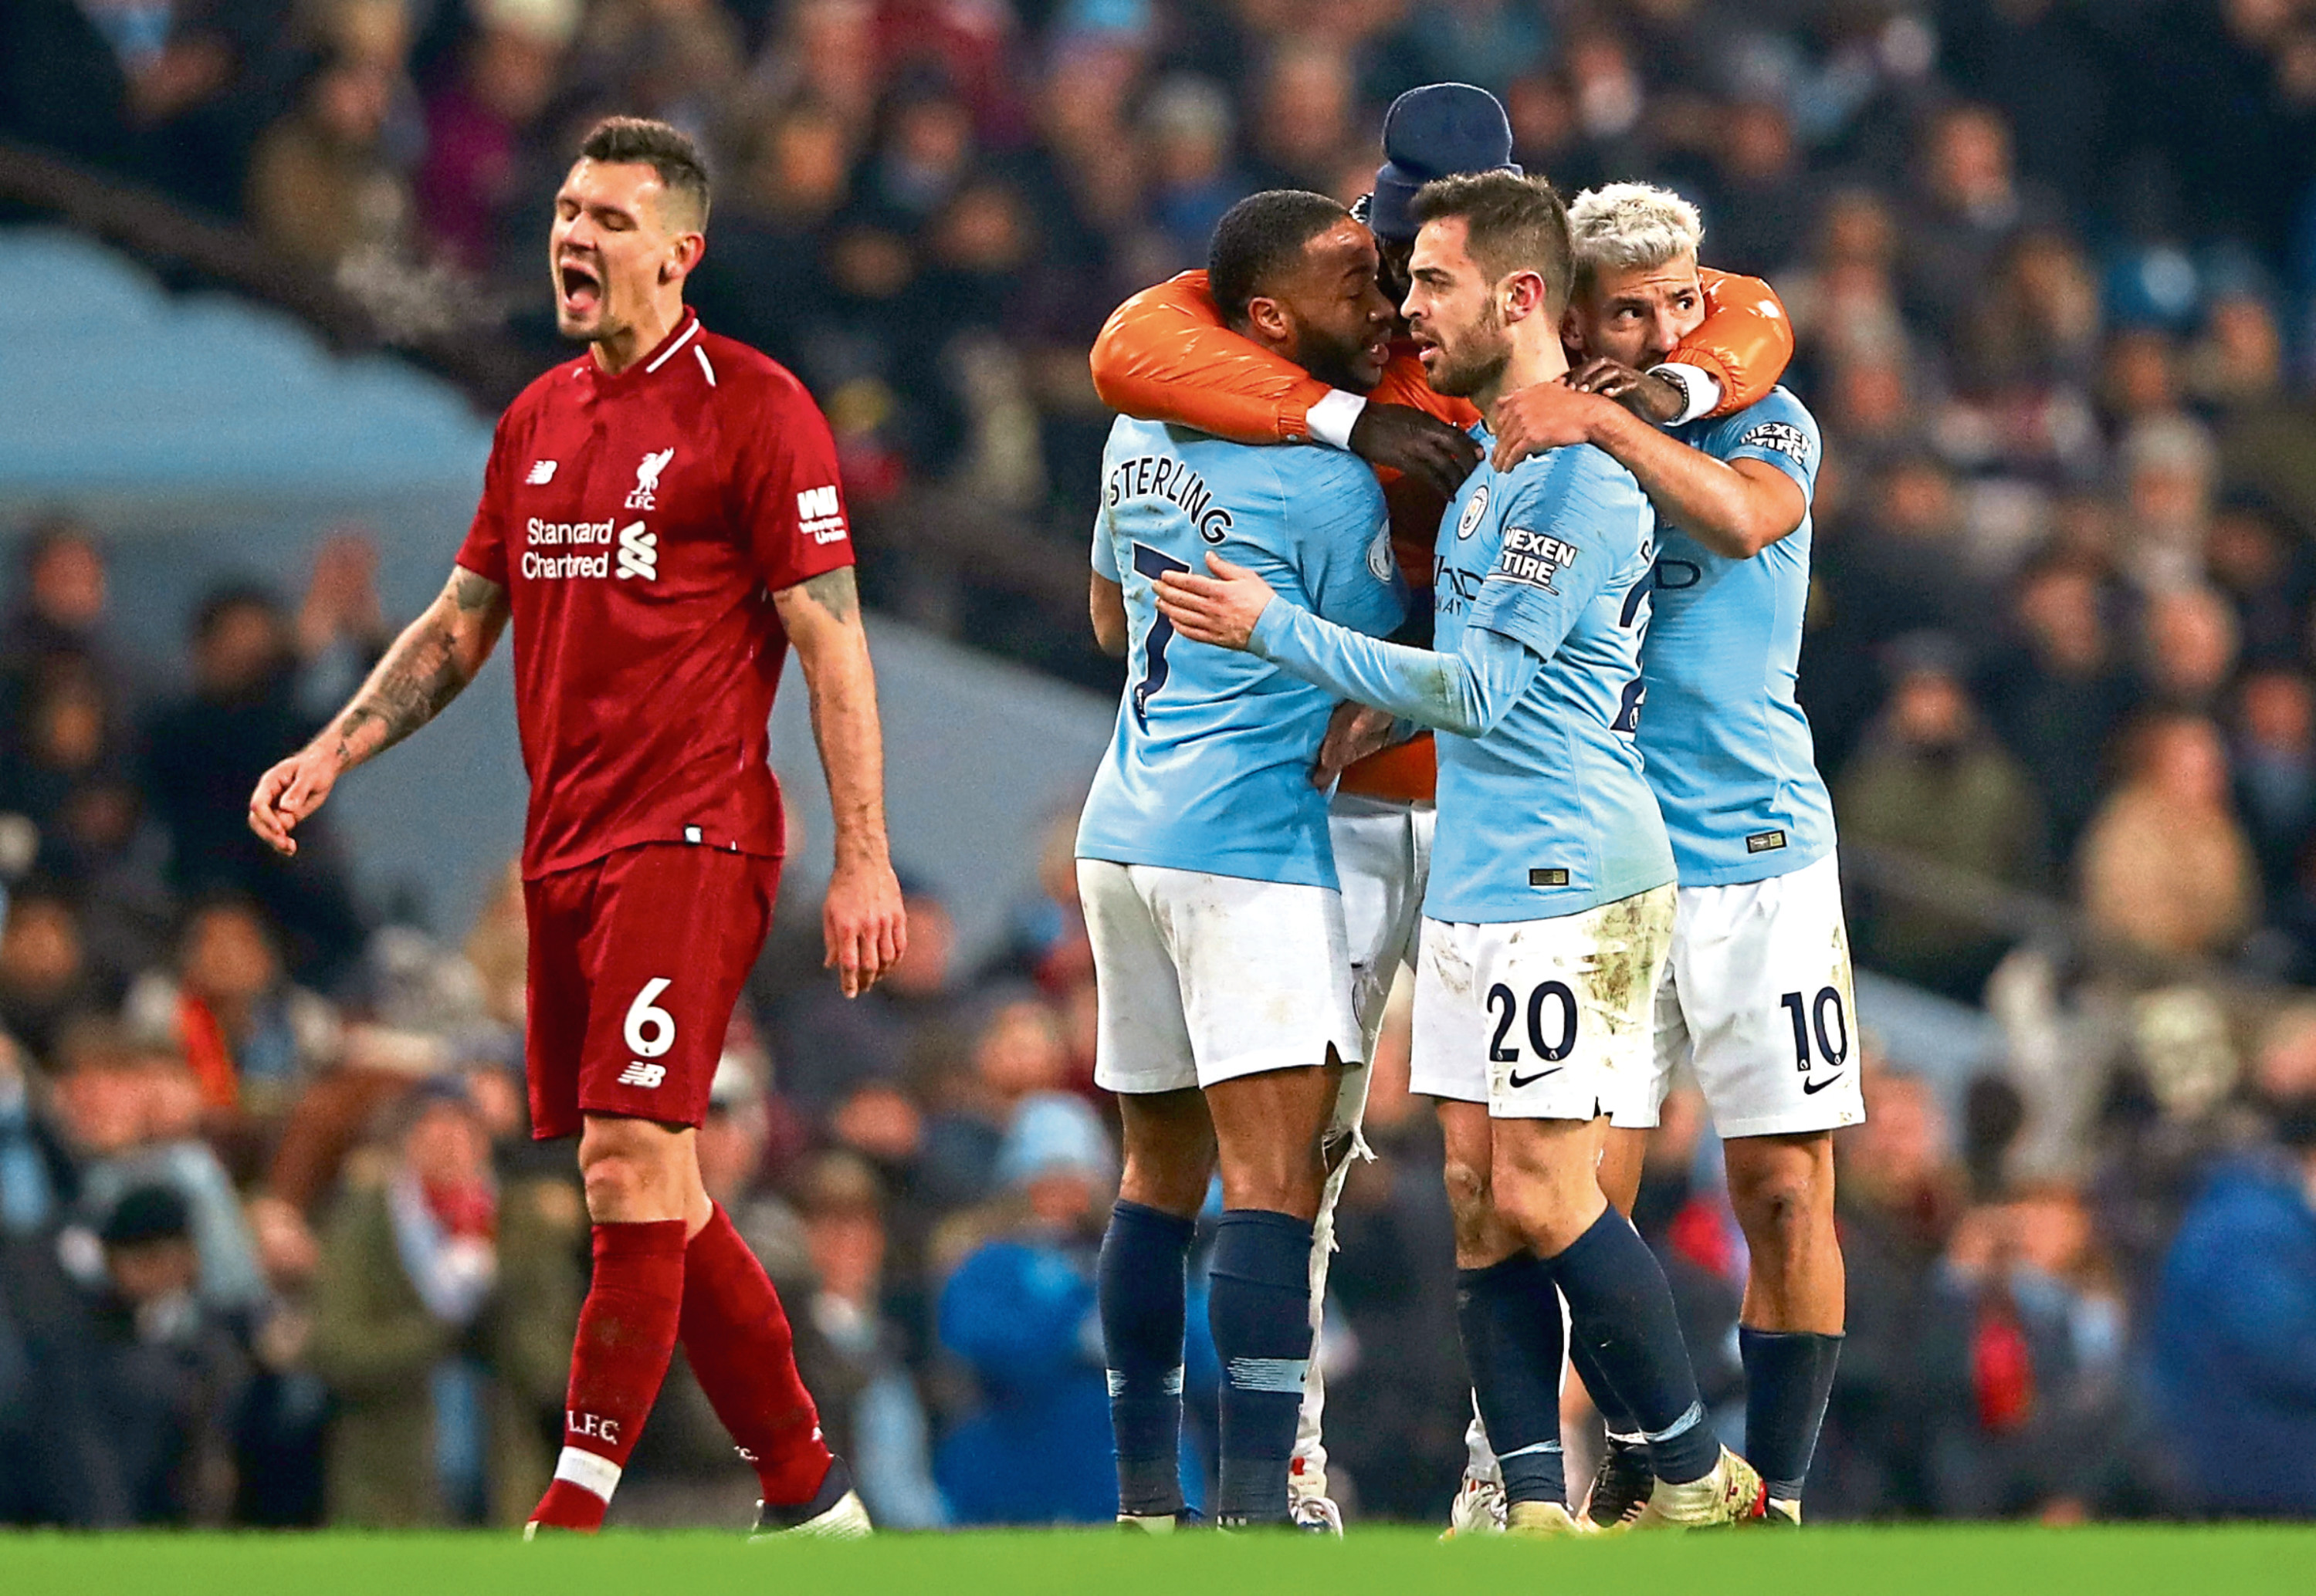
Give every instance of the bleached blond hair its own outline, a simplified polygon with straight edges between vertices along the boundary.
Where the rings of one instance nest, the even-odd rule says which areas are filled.
[[[1641,182],[1618,182],[1583,191],[1568,207],[1578,292],[1588,291],[1602,269],[1656,268],[1685,254],[1694,256],[1701,245],[1703,224],[1697,207],[1670,191]]]

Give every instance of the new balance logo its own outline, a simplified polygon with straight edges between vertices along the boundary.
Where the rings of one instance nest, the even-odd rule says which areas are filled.
[[[638,577],[647,581],[656,579],[656,536],[645,530],[645,523],[639,520],[620,528],[618,534],[619,544],[617,578]]]
[[[534,461],[525,480],[527,485],[543,485],[552,481],[557,466],[557,462],[550,459],[539,459]]]
[[[636,485],[626,501],[626,507],[632,510],[652,510],[655,508],[655,496],[661,475],[675,453],[673,445],[664,449],[646,454],[638,465]]]
[[[836,485],[829,485],[799,492],[797,496],[800,532],[811,536],[816,544],[824,545],[843,539],[847,535],[846,521]]]
[[[627,1066],[617,1078],[617,1084],[648,1089],[659,1087],[665,1079],[666,1067],[661,1064],[633,1061]]]

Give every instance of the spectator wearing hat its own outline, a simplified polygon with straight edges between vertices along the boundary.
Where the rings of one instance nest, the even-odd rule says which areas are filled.
[[[2316,1095],[2303,1095],[2279,1105],[2274,1145],[2216,1168],[2187,1213],[2162,1270],[2152,1327],[2154,1386],[2178,1453],[2178,1488],[2191,1508],[2214,1516],[2303,1518],[2316,1514]]]
[[[231,1502],[229,1416],[247,1370],[232,1322],[203,1300],[200,1262],[187,1199],[171,1185],[149,1184],[130,1188],[112,1205],[100,1229],[103,1273],[93,1310],[94,1407],[102,1444],[125,1497],[130,1521],[141,1524],[220,1524]]]
[[[947,1435],[935,1452],[934,1473],[955,1521],[962,1525],[1108,1522],[1118,1512],[1105,1367],[1096,1303],[1095,1259],[1117,1174],[1109,1136],[1091,1109],[1081,1099],[1051,1093],[1027,1099],[1017,1111],[996,1166],[1003,1193],[987,1207],[955,1219],[936,1251],[959,1258],[941,1290],[937,1312],[940,1344],[969,1370],[979,1388],[981,1405]]]
[[[398,1107],[387,1146],[350,1160],[344,1187],[326,1232],[316,1289],[310,1361],[336,1404],[328,1442],[328,1517],[332,1524],[373,1528],[469,1523],[519,1525],[546,1484],[551,1463],[543,1418],[560,1405],[580,1291],[575,1250],[583,1216],[575,1194],[562,1182],[498,1183],[491,1169],[489,1136],[457,1077],[429,1079]]]

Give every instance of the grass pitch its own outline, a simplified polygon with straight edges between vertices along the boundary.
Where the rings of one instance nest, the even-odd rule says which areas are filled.
[[[1583,1544],[1483,1542],[1443,1546],[1421,1529],[1357,1529],[1341,1544],[1285,1536],[1231,1539],[1201,1533],[1157,1542],[1097,1531],[887,1536],[866,1544],[750,1547],[728,1536],[623,1534],[533,1545],[490,1535],[0,1535],[0,1593],[10,1596],[977,1596],[984,1592],[1024,1596],[1404,1596],[1435,1591],[1465,1596],[1550,1596],[1594,1590],[1623,1596],[1889,1596],[2159,1592],[2316,1593],[2316,1528],[1827,1528],[1793,1535],[1773,1531],[1634,1538]]]

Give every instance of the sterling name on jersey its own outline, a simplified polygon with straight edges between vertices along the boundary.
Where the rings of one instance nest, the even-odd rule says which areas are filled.
[[[1634,476],[1602,451],[1585,445],[1553,450],[1499,474],[1485,458],[1448,509],[1436,546],[1434,648],[1458,650],[1467,628],[1484,628],[1520,643],[1545,661],[1526,691],[1493,732],[1477,739],[1442,732],[1438,739],[1439,820],[1424,913],[1433,919],[1462,923],[1499,923],[1572,916],[1672,881],[1673,859],[1631,732],[1641,696],[1639,645],[1649,623],[1652,514]],[[1485,451],[1493,439],[1476,428]]]
[[[1748,560],[1718,555],[1669,522],[1661,525],[1651,623],[1642,653],[1647,692],[1637,738],[1671,838],[1682,886],[1716,886],[1759,881],[1800,870],[1829,854],[1836,841],[1831,799],[1814,763],[1811,730],[1795,695],[1809,585],[1813,524],[1807,513],[1796,530]],[[1757,403],[1724,419],[1694,422],[1671,434],[1717,460],[1764,460],[1792,477],[1809,501],[1822,453],[1820,431],[1809,411],[1780,386]]]
[[[1383,497],[1369,466],[1351,455],[1319,448],[1238,446],[1183,428],[1121,417],[1104,450],[1102,501],[1091,548],[1094,570],[1122,585],[1128,623],[1127,683],[1110,748],[1096,776],[1081,820],[1078,856],[1315,887],[1338,885],[1327,827],[1328,795],[1307,778],[1334,705],[1331,695],[1251,654],[1180,641],[1155,607],[1154,583],[1165,571],[1205,571],[1209,551],[1260,573],[1285,600],[1367,634],[1381,635],[1398,626],[1404,614],[1385,529]]]

